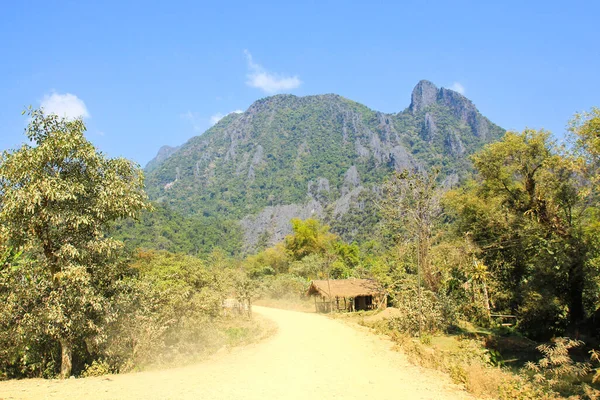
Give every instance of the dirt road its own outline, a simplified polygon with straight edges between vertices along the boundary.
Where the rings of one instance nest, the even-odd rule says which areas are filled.
[[[402,354],[392,351],[390,342],[341,322],[317,315],[259,307],[254,307],[256,312],[276,322],[279,328],[274,336],[258,344],[215,355],[212,359],[202,363],[180,368],[93,378],[46,381],[40,379],[0,382],[0,399],[180,399],[227,400],[348,399],[464,399],[470,397],[440,373],[410,365]]]

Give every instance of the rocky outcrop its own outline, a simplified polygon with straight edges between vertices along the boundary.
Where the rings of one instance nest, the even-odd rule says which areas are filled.
[[[396,171],[408,170],[411,171],[420,168],[420,163],[416,161],[412,155],[402,146],[396,146],[391,149],[389,156],[390,163]]]
[[[460,138],[455,132],[448,132],[444,140],[444,145],[447,150],[454,156],[462,156],[465,152],[465,147]]]
[[[414,89],[412,95],[412,101],[409,110],[412,114],[416,115],[429,109],[431,106],[436,105],[448,110],[456,119],[470,127],[473,134],[477,137],[484,139],[488,138],[493,124],[486,118],[479,113],[473,102],[458,92],[445,88],[438,88],[432,83],[428,81],[420,81]],[[426,112],[424,116],[423,139],[430,141],[438,134],[438,128],[437,123],[433,114]],[[462,154],[458,146],[454,146],[453,151],[454,154]]]
[[[437,102],[438,93],[438,89],[432,82],[425,80],[421,80],[415,87],[412,92],[411,99],[411,103],[408,109],[414,114],[419,113],[431,105]]]
[[[360,179],[358,171],[355,164],[348,169],[344,175],[342,190],[342,194],[344,194],[351,190],[360,185]]]
[[[311,218],[323,218],[323,208],[320,203],[315,200],[312,200],[303,205],[296,204],[272,206],[265,207],[261,212],[256,215],[244,217],[240,222],[244,232],[244,251],[251,251],[257,248],[260,238],[267,236],[268,238],[266,245],[272,245],[284,239],[284,237],[292,232],[291,219],[296,218],[304,219]]]
[[[330,192],[330,184],[328,179],[322,177],[318,177],[315,181],[309,181],[308,184],[307,193],[309,197],[322,203],[326,201]]]
[[[344,215],[350,211],[354,207],[358,206],[358,200],[360,195],[365,189],[361,186],[357,186],[348,191],[343,192],[342,196],[333,203],[333,217],[338,218]]]
[[[434,118],[431,113],[426,113],[425,116],[424,123],[425,139],[429,141],[430,141],[437,136],[438,132],[437,124],[436,123]]]

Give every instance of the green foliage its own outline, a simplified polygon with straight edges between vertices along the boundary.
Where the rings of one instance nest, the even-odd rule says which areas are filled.
[[[310,254],[300,260],[292,262],[289,269],[291,273],[303,278],[308,279],[319,277],[321,272],[326,269],[326,260],[322,255],[318,254]]]
[[[12,253],[0,266],[0,300],[3,305],[0,309],[0,377],[7,378],[23,376],[55,376],[57,364],[53,361],[57,358],[58,344],[44,328],[43,324],[46,320],[47,308],[44,304],[44,297],[51,291],[51,278],[49,272],[29,258],[23,257],[15,257]]]
[[[312,254],[317,254],[324,255],[333,251],[334,244],[338,239],[336,235],[329,232],[329,226],[323,225],[316,219],[310,218],[303,221],[294,217],[291,221],[293,233],[285,238],[285,246],[294,260],[300,260],[306,256]]]
[[[588,163],[597,168],[600,160],[600,108],[594,107],[588,112],[580,113],[575,115],[569,125],[569,130],[572,134],[575,141],[577,151],[579,155],[586,158]]]
[[[360,250],[358,244],[356,243],[349,244],[339,241],[334,246],[339,261],[341,265],[346,266],[351,269],[357,268],[360,264]]]
[[[433,230],[437,223],[441,212],[440,203],[441,193],[437,185],[438,171],[434,169],[430,174],[424,173],[396,172],[384,184],[384,197],[381,202],[382,215],[387,226],[399,240],[416,242],[417,250],[417,257],[418,279],[422,278],[430,290],[437,291],[440,284],[438,274],[432,267],[429,254],[431,249]]]
[[[526,367],[535,373],[534,379],[547,381],[551,385],[558,383],[558,380],[568,378],[577,378],[585,376],[589,373],[591,368],[589,363],[581,363],[573,361],[569,354],[569,350],[582,346],[584,343],[578,340],[560,337],[553,340],[553,345],[543,344],[536,348],[543,354],[543,358],[535,363],[529,362]]]
[[[122,258],[122,243],[105,235],[110,224],[119,219],[133,219],[144,209],[150,208],[144,195],[142,172],[127,160],[104,158],[83,136],[84,126],[81,121],[67,121],[32,110],[28,136],[36,146],[25,145],[17,151],[3,153],[0,163],[0,298],[0,377],[6,378],[35,376],[54,377],[60,371],[65,378],[73,372],[88,376],[131,370],[148,364],[167,363],[205,354],[229,342],[238,342],[256,334],[256,328],[238,319],[225,318],[221,315],[223,300],[230,295],[249,304],[254,295],[256,285],[241,271],[223,266],[233,264],[223,251],[203,249],[214,268],[209,268],[199,259],[180,254],[140,252],[132,263]],[[160,214],[164,221],[177,218],[163,209]],[[227,329],[238,330],[243,333],[228,339]],[[189,229],[203,229],[203,224],[198,224]],[[151,224],[145,232],[158,228]]]
[[[475,244],[482,252],[483,258],[495,283],[494,292],[497,309],[516,312],[522,317],[521,329],[535,337],[546,338],[553,334],[561,334],[568,324],[579,323],[597,307],[597,270],[592,266],[597,256],[598,231],[591,232],[587,227],[597,225],[598,208],[597,193],[586,188],[596,178],[588,172],[593,169],[585,160],[553,144],[548,133],[543,131],[526,130],[521,133],[508,132],[502,141],[490,145],[473,157],[480,179],[479,185],[474,184],[450,194],[447,198],[449,209],[456,211],[456,226],[460,232],[469,232]]]
[[[115,223],[114,237],[125,242],[128,249],[132,251],[139,248],[161,250],[205,257],[216,247],[223,249],[228,255],[237,255],[241,252],[242,232],[238,223],[229,219],[200,216],[186,217],[160,204],[156,204],[154,212],[143,212],[139,220],[129,219]]]
[[[185,354],[200,354],[215,346],[219,339],[215,325],[220,315],[223,301],[234,289],[233,270],[211,270],[199,259],[185,255],[150,251],[139,252],[131,266],[136,272],[136,278],[122,282],[123,287],[115,300],[116,306],[121,311],[111,327],[107,340],[101,350],[113,368],[122,371],[149,364],[168,363],[185,358]]]
[[[83,377],[94,377],[101,376],[109,374],[113,372],[110,366],[106,361],[100,360],[95,360],[89,365],[87,365],[81,375]]]
[[[432,292],[427,290],[422,290],[420,294],[415,286],[406,286],[402,290],[395,294],[395,306],[399,311],[399,315],[390,318],[389,323],[390,329],[413,336],[417,336],[425,334],[433,334],[446,331],[457,322],[458,316],[454,307],[447,299]]]
[[[70,376],[74,343],[93,340],[103,335],[103,328],[110,317],[113,285],[124,273],[115,259],[123,244],[104,235],[108,223],[121,218],[135,218],[141,210],[149,208],[143,186],[143,175],[137,166],[124,159],[109,159],[97,151],[84,136],[85,126],[81,120],[69,121],[35,110],[29,110],[31,119],[26,132],[28,138],[34,145],[26,144],[16,151],[3,152],[0,158],[0,221],[7,244],[15,248],[22,248],[32,261],[25,262],[4,276],[8,285],[2,292],[4,302],[15,303],[14,296],[30,300],[30,308],[19,307],[21,318],[10,318],[2,323],[9,328],[31,335],[25,341],[40,339],[59,342],[62,350],[61,375]]]
[[[281,274],[281,275],[265,277],[261,282],[261,295],[264,297],[274,299],[285,299],[296,300],[305,295],[309,285],[309,281],[295,275],[289,274]]]
[[[304,220],[292,219],[293,233],[287,236],[284,241],[253,255],[247,257],[242,263],[249,276],[253,279],[260,281],[262,286],[261,296],[273,299],[288,299],[295,300],[304,295],[311,279],[324,279],[328,277],[334,279],[346,278],[359,275],[356,271],[360,269],[361,261],[360,247],[355,243],[348,244],[340,240],[336,235],[331,233],[328,226],[315,219]]]
[[[251,277],[257,278],[264,275],[272,275],[276,273],[283,273],[287,272],[291,261],[288,253],[283,243],[278,243],[278,244],[262,251],[255,255],[249,256],[245,259],[246,269]]]

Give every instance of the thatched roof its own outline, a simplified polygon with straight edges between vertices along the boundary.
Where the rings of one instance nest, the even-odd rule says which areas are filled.
[[[380,284],[373,280],[369,279],[344,279],[340,280],[313,280],[308,290],[308,295],[318,295],[328,297],[331,291],[331,297],[354,297],[361,296],[378,295],[384,293],[385,291]]]

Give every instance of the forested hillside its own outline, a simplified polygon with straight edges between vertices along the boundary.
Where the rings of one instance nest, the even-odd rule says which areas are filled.
[[[242,249],[249,251],[276,243],[291,231],[290,220],[295,217],[306,218],[313,216],[324,220],[347,241],[362,240],[372,232],[378,219],[373,203],[383,179],[393,170],[427,170],[433,166],[438,166],[447,185],[456,184],[472,170],[468,156],[485,144],[499,139],[504,131],[480,114],[472,102],[457,92],[435,86],[430,82],[421,80],[413,90],[410,107],[396,114],[381,113],[337,95],[306,96],[279,95],[256,101],[245,113],[228,115],[212,128],[177,148],[164,147],[146,168],[148,193],[153,200],[184,217],[203,217],[224,225],[239,224],[243,230]],[[231,249],[236,245],[227,238],[225,242],[213,243]],[[189,248],[201,248],[198,243]]]

